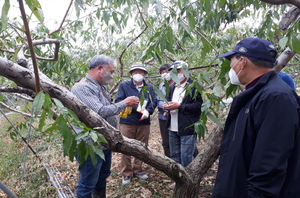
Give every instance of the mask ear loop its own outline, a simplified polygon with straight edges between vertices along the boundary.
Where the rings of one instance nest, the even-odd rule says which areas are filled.
[[[243,65],[237,75],[238,77],[239,75],[243,69],[244,67]],[[246,60],[244,60],[244,64],[246,64]],[[242,56],[241,58],[238,60],[241,60]]]

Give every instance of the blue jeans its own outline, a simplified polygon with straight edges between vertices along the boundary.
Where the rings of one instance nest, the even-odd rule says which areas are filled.
[[[105,160],[104,160],[99,156],[97,154],[97,164],[95,167],[92,163],[90,156],[88,156],[88,158],[81,167],[80,165],[79,167],[80,177],[78,183],[77,189],[76,190],[77,196],[84,197],[91,197],[93,191],[99,187],[106,185],[106,178],[109,177],[110,173],[112,153],[110,150],[104,149],[106,150],[103,150],[105,156]],[[76,157],[79,162],[79,159],[77,155]]]
[[[192,161],[194,158],[194,156],[193,156],[196,146],[197,134],[183,136],[179,136],[177,132],[169,131],[169,138],[170,154],[170,158],[179,163],[183,166],[185,167],[189,165]]]

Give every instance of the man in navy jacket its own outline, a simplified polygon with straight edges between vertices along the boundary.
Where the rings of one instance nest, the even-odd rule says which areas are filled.
[[[152,85],[145,82],[144,77],[148,73],[144,65],[140,63],[134,63],[129,72],[133,78],[131,80],[121,83],[119,88],[115,102],[123,100],[129,96],[136,96],[141,99],[142,95],[144,97],[144,101],[140,100],[141,104],[137,105],[133,108],[131,113],[125,118],[120,117],[120,124],[119,128],[121,133],[125,136],[129,138],[135,139],[148,144],[149,137],[150,131],[150,115],[153,114],[155,108],[157,104],[157,99]],[[121,154],[121,174],[123,178],[122,183],[124,185],[130,184],[132,176],[135,176],[139,178],[144,180],[149,177],[143,173],[142,165],[142,161],[135,158],[132,165],[131,160],[131,156]]]
[[[264,198],[268,197],[277,198],[293,198],[300,197],[300,127],[299,123],[300,119],[300,103],[299,98],[295,92],[283,81],[279,78],[273,69],[277,52],[274,47],[269,41],[259,38],[246,38],[239,42],[233,51],[227,53],[218,57],[222,58],[225,57],[231,61],[230,65],[231,69],[229,73],[230,80],[232,84],[242,85],[246,86],[246,90],[234,98],[225,125],[223,138],[221,146],[221,151],[218,171],[212,198]]]

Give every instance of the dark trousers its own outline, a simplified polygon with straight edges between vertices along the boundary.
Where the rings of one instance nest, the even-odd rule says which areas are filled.
[[[162,146],[164,150],[164,154],[169,157],[170,157],[169,139],[169,131],[167,127],[167,120],[163,120],[159,119],[159,124],[160,130],[162,141]]]

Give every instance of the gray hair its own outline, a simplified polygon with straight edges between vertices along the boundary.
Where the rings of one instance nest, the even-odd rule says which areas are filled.
[[[111,64],[116,65],[116,61],[110,57],[102,54],[100,55],[95,55],[90,61],[89,69],[92,69],[98,66],[99,65],[104,65],[104,68],[107,68],[109,64]]]

